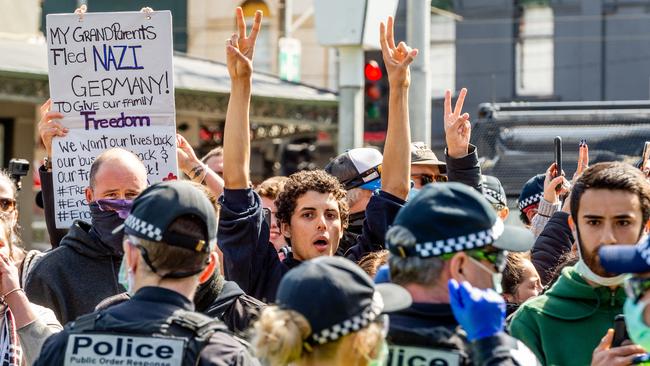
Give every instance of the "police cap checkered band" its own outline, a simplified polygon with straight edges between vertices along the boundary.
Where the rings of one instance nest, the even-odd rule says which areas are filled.
[[[532,205],[539,203],[543,197],[543,192],[542,192],[526,198],[519,202],[518,205],[519,209],[523,211],[526,208]]]
[[[324,329],[317,333],[312,335],[308,342],[314,344],[323,344],[334,341],[349,334],[350,333],[358,331],[366,327],[381,314],[381,309],[371,306],[369,306],[360,314]]]
[[[304,338],[305,343],[312,345],[322,344],[333,341],[367,326],[381,314],[404,309],[411,305],[411,295],[403,288],[395,284],[385,284],[375,285],[371,278],[355,263],[342,257],[323,256],[304,262],[284,275],[277,290],[276,302],[281,309],[294,311],[300,314],[309,322],[312,333]]]
[[[127,228],[137,232],[144,236],[147,240],[159,242],[162,241],[162,230],[152,224],[138,218],[133,215],[129,215],[125,221],[124,224]]]
[[[415,237],[407,228],[397,225],[390,228],[386,235],[386,242],[391,253],[401,257],[412,257],[416,256],[422,258],[438,257],[447,254],[480,248],[494,243],[503,233],[504,229],[504,225],[501,220],[497,220],[492,228],[473,233],[456,237],[428,242],[417,243]]]
[[[484,193],[492,197],[498,201],[498,203],[505,205],[506,204],[506,200],[504,196],[498,192],[495,191],[484,187]]]

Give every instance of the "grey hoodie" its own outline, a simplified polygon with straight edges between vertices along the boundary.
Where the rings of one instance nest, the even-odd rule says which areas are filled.
[[[79,316],[92,312],[97,304],[105,298],[124,292],[124,287],[118,283],[117,277],[122,258],[122,254],[103,244],[89,233],[91,225],[82,221],[77,221],[71,226],[67,235],[62,239],[59,247],[47,253],[35,266],[29,275],[25,287],[26,293],[31,302],[44,306],[54,311],[61,324],[65,324],[75,319]]]

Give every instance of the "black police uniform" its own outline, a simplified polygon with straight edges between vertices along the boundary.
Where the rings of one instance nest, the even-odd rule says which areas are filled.
[[[221,322],[195,312],[193,304],[182,295],[174,291],[157,287],[143,287],[130,300],[103,310],[83,316],[68,324],[63,331],[49,338],[44,345],[35,365],[93,364],[93,359],[97,364],[114,365],[235,365],[259,365],[259,362],[248,353],[245,342],[234,337]]]
[[[502,333],[473,342],[467,340],[465,331],[461,327],[456,320],[449,304],[438,304],[414,303],[407,309],[390,314],[389,330],[387,340],[389,344],[389,358],[386,366],[404,366],[417,364],[443,366],[468,365],[536,365],[537,361],[532,353],[519,342],[506,334]]]

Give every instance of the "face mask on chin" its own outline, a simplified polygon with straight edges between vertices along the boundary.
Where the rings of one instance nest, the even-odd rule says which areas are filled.
[[[92,221],[92,226],[90,232],[93,235],[101,242],[110,248],[115,254],[119,255],[123,254],[122,244],[123,232],[113,234],[113,230],[124,223],[125,218],[127,217],[133,202],[130,200],[97,200],[89,204]]]
[[[576,231],[576,236],[578,239],[578,248],[579,260],[574,267],[575,271],[585,279],[596,284],[600,286],[609,287],[619,286],[622,285],[626,277],[625,273],[621,275],[610,277],[606,277],[596,274],[588,265],[584,258],[584,254],[582,248],[581,240],[579,231]],[[594,262],[591,259],[590,262]]]

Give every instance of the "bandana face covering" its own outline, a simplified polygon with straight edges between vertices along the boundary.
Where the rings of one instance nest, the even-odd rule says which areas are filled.
[[[98,200],[89,204],[92,221],[92,227],[90,232],[101,242],[111,248],[117,255],[122,255],[122,244],[123,232],[113,234],[113,230],[124,223],[124,221],[128,214],[132,205],[132,201],[128,200]]]

